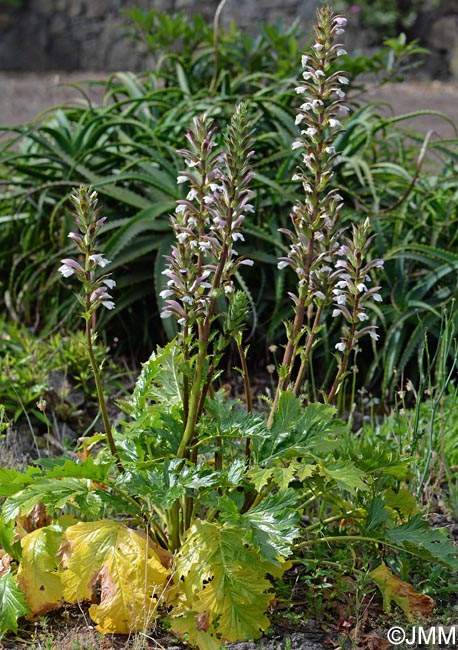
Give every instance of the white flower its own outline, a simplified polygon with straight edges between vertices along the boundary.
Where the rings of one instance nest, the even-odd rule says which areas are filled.
[[[254,261],[250,259],[244,259],[240,261],[240,264],[243,265],[250,266],[254,266]]]
[[[198,196],[197,189],[196,191],[193,187],[188,193],[186,198],[188,199],[186,200],[193,201]]]
[[[295,174],[293,175],[291,180],[294,181],[301,181],[302,179],[301,175],[297,174]]]
[[[309,58],[310,57],[306,55],[302,55],[301,60],[301,67],[305,68],[308,62]]]
[[[303,79],[306,81],[311,80],[309,79],[313,78],[313,74],[312,73],[308,71],[304,71],[302,74]],[[305,87],[303,91],[300,92],[305,92]],[[296,88],[296,92],[298,92],[297,90]]]
[[[182,213],[186,211],[186,205],[184,204],[180,204],[175,208],[175,212],[178,214]]]
[[[180,175],[177,178],[177,184],[181,184],[189,181],[190,180],[186,177],[188,176]]]
[[[304,134],[310,136],[314,136],[318,132],[316,128],[314,127],[310,127],[305,130]]]
[[[312,49],[316,51],[320,51],[323,50],[323,44],[319,43],[317,43],[312,46]]]
[[[341,341],[335,345],[335,348],[341,352],[345,352],[346,348],[346,346],[345,342]]]
[[[289,262],[285,260],[282,260],[278,262],[277,267],[280,270],[285,268],[289,266]]]
[[[299,86],[295,88],[295,92],[298,94],[302,94],[306,92],[306,90],[305,86]]]
[[[101,304],[107,309],[110,310],[114,308],[115,307],[115,303],[111,300],[102,300]]]
[[[380,337],[379,334],[374,331],[370,331],[369,334],[369,335],[372,339],[376,341],[379,340]]]
[[[107,259],[101,254],[93,254],[89,256],[89,260],[90,260],[102,268],[111,263],[111,261]]]
[[[116,285],[116,281],[112,279],[108,278],[106,279],[104,279],[103,282],[109,289],[113,289]]]
[[[341,126],[341,124],[339,120],[332,118],[329,119],[329,124],[330,128],[337,128]]]
[[[71,276],[75,273],[75,270],[68,265],[67,264],[63,264],[59,267],[58,271],[63,275],[63,277],[67,278]]]
[[[292,143],[292,150],[298,149],[299,148],[303,146],[303,143],[301,141],[297,140]]]
[[[323,70],[319,69],[315,72],[316,77],[325,77],[325,72]]]
[[[361,322],[365,321],[369,319],[369,316],[364,312],[359,312],[357,316],[358,316],[358,318]]]
[[[192,297],[186,295],[182,297],[182,302],[186,304],[192,305],[194,301]]]
[[[334,92],[338,97],[342,99],[345,98],[346,94],[346,93],[341,90],[340,88],[336,88],[334,91]]]
[[[176,239],[179,241],[177,242],[184,243],[189,237],[189,236],[187,232],[181,232],[176,234]]]
[[[340,309],[334,309],[331,315],[332,315],[333,318],[340,316],[341,316],[342,313]]]
[[[304,115],[300,113],[296,116],[295,123],[297,125],[298,125],[305,119],[305,115]]]
[[[192,168],[197,166],[198,165],[198,161],[192,161],[189,159],[185,159],[185,163],[187,167]]]
[[[227,295],[228,294],[232,293],[234,290],[233,285],[229,284],[224,287],[224,290]]]
[[[182,317],[177,320],[177,323],[183,326],[186,324],[186,318]]]
[[[338,80],[341,84],[345,85],[349,83],[349,81],[347,77],[342,76],[338,76]]]
[[[365,284],[363,283],[358,283],[356,286],[356,287],[359,293],[360,292],[367,291],[367,288]]]
[[[378,293],[374,293],[372,297],[376,302],[382,302],[382,296]]]
[[[237,240],[244,241],[245,241],[245,239],[242,233],[238,232],[234,232],[231,236],[233,241],[239,241]]]
[[[325,294],[321,291],[316,291],[314,294],[314,296],[318,299],[322,301],[324,301],[326,298]]]
[[[345,27],[347,24],[347,20],[346,18],[342,16],[339,16],[335,18],[335,24],[340,27]]]
[[[211,248],[211,243],[208,241],[200,241],[199,243],[199,247],[202,252]]]
[[[337,56],[342,56],[347,54],[347,51],[343,48],[339,48],[336,53]]]
[[[169,289],[165,289],[159,293],[159,296],[164,299],[169,298],[169,297],[174,295],[174,293],[173,291]]]
[[[336,301],[338,305],[345,305],[346,303],[346,296],[345,294],[341,294],[336,296]]]
[[[330,155],[334,155],[336,152],[335,153],[335,148],[332,146],[326,146],[325,148],[325,152]]]

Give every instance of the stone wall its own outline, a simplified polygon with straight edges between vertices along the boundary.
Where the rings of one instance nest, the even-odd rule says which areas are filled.
[[[0,70],[11,71],[81,70],[86,71],[143,70],[148,66],[148,59],[141,58],[132,45],[126,30],[129,21],[120,11],[136,6],[142,9],[154,8],[171,12],[179,10],[199,13],[211,21],[220,0],[23,0],[21,9],[11,9],[5,0],[0,0]],[[423,70],[433,78],[458,78],[458,0],[440,0],[440,6],[432,2],[430,9],[420,16],[410,37],[418,36],[431,53]],[[271,23],[283,18],[288,23],[298,17],[304,23],[304,31],[309,29],[319,0],[227,0],[221,18],[223,25],[233,19],[239,27],[253,31],[260,22]],[[374,35],[360,27],[357,15],[351,15],[347,40],[352,51],[359,47],[369,50],[374,44]]]

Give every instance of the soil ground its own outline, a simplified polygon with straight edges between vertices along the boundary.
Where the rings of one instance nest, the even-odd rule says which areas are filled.
[[[17,74],[0,72],[0,125],[6,126],[20,124],[32,120],[41,112],[52,106],[68,102],[74,103],[81,102],[83,95],[72,85],[89,80],[100,81],[108,77],[102,73],[80,72],[75,73],[59,72],[38,74],[28,73]],[[433,130],[433,138],[456,138],[458,125],[458,82],[449,83],[434,81],[432,82],[413,82],[390,84],[369,89],[364,99],[370,101],[387,103],[383,109],[387,114],[401,115],[419,111],[435,111],[447,116],[449,121],[440,116],[425,113],[405,121],[406,127],[424,133]],[[96,99],[102,95],[102,90],[92,87],[90,95]]]

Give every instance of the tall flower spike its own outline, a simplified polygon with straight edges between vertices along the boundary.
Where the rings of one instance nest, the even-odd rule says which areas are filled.
[[[277,408],[281,392],[287,389],[292,380],[293,367],[298,354],[301,359],[301,366],[295,384],[295,392],[298,393],[306,371],[311,349],[318,331],[323,307],[331,302],[333,285],[333,261],[339,246],[338,222],[343,199],[331,185],[333,178],[333,168],[337,160],[335,140],[341,126],[339,117],[349,111],[344,103],[345,93],[344,88],[348,80],[342,72],[331,72],[336,59],[345,52],[341,44],[335,42],[346,24],[345,17],[335,15],[326,7],[317,11],[316,39],[308,55],[302,57],[302,77],[296,90],[302,101],[295,122],[300,128],[300,134],[291,147],[300,153],[300,164],[292,180],[302,182],[304,198],[293,206],[291,215],[292,229],[280,229],[290,242],[288,255],[280,258],[278,265],[279,269],[291,267],[297,275],[297,291],[289,294],[295,305],[295,319],[288,332],[288,340],[279,374],[279,383],[269,418],[269,425]]]
[[[335,346],[339,363],[339,368],[327,398],[331,401],[336,393],[346,372],[350,355],[361,338],[368,335],[374,340],[378,340],[379,336],[375,324],[366,324],[369,319],[367,312],[368,301],[382,302],[382,298],[379,292],[381,287],[377,286],[370,288],[371,279],[371,273],[374,269],[383,267],[383,259],[368,259],[368,253],[374,236],[369,236],[370,223],[368,219],[352,227],[352,237],[345,238],[344,243],[337,252],[340,258],[336,263],[337,269],[332,276],[337,280],[333,289],[334,303],[333,317],[340,316],[344,318],[344,324],[341,339]]]
[[[178,151],[184,158],[187,169],[180,172],[177,180],[178,184],[189,183],[189,189],[186,199],[179,200],[174,215],[171,219],[177,242],[172,248],[172,254],[166,258],[168,267],[162,273],[168,277],[167,287],[160,295],[166,301],[161,317],[175,316],[180,325],[191,325],[196,321],[212,317],[215,300],[222,294],[231,294],[234,290],[232,277],[240,265],[251,262],[239,257],[233,245],[243,240],[241,228],[246,213],[254,209],[249,203],[252,193],[248,186],[254,174],[250,170],[251,149],[253,142],[244,105],[238,105],[226,134],[224,151],[216,151],[215,133],[211,120],[204,116],[194,118],[194,128],[186,135],[191,148]]]

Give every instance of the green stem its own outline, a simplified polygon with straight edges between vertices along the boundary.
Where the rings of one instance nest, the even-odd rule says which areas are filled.
[[[340,513],[339,515],[335,515],[326,519],[321,521],[317,521],[317,522],[309,526],[305,527],[304,532],[308,533],[318,529],[322,526],[324,526],[339,520],[347,518],[358,519],[362,519],[362,516],[358,516],[354,514],[351,511],[346,513]]]
[[[89,318],[86,318],[86,337],[89,357],[95,381],[98,400],[102,416],[105,432],[107,438],[110,451],[112,455],[115,459],[118,470],[122,473],[125,471],[116,449],[108,414],[106,402],[101,379],[98,365],[95,358],[92,342],[92,331]],[[89,295],[87,299],[89,303]]]
[[[204,365],[207,355],[208,345],[208,341],[204,340],[200,340],[198,344],[199,349],[196,364],[195,374],[193,379],[188,408],[188,415],[182,439],[177,452],[177,458],[185,458],[187,453],[188,447],[194,435],[196,425],[198,417],[198,410],[201,392],[201,385]]]

